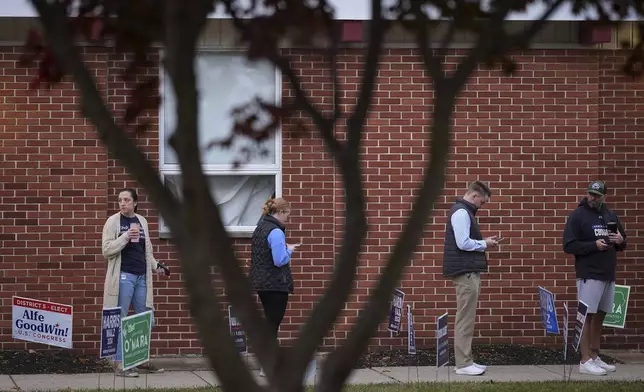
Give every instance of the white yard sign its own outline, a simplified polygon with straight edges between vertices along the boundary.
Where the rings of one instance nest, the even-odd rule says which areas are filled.
[[[72,306],[26,298],[13,296],[12,299],[12,338],[22,340],[65,348],[72,348],[72,330],[73,310]]]

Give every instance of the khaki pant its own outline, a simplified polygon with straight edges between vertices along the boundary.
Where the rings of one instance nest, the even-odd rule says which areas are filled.
[[[480,292],[480,273],[467,273],[452,279],[456,289],[457,309],[455,321],[454,342],[455,360],[457,369],[469,366],[473,364],[472,351],[472,344],[478,299]]]

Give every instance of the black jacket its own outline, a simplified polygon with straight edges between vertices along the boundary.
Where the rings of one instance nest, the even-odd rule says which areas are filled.
[[[603,204],[600,211],[593,209],[588,203],[588,199],[584,198],[569,216],[563,234],[563,248],[564,252],[575,255],[575,261],[576,279],[589,279],[615,282],[616,274],[617,252],[626,249],[627,243],[626,234],[616,214]],[[624,238],[624,242],[618,246],[617,244],[605,251],[601,251],[597,248],[596,241],[603,238],[607,243],[609,231],[606,224],[611,221],[617,222],[618,230]]]
[[[452,207],[447,221],[444,246],[443,269],[443,273],[444,277],[454,277],[471,272],[487,272],[488,268],[487,258],[485,252],[473,251],[464,251],[458,248],[454,231],[451,221],[452,215],[458,210],[463,209],[467,211],[471,223],[469,237],[474,240],[483,240],[482,235],[477,221],[475,215],[478,209],[474,204],[468,202],[462,198],[458,198]]]
[[[275,266],[271,249],[268,243],[268,236],[273,229],[277,228],[285,232],[286,230],[283,224],[273,217],[269,215],[262,218],[258,224],[252,236],[251,255],[251,266],[249,275],[249,279],[252,287],[255,291],[275,291],[293,293],[294,290],[290,264],[279,267]]]

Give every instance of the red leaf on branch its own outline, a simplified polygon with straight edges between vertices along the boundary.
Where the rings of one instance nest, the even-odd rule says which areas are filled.
[[[156,91],[160,79],[156,76],[149,77],[145,82],[139,84],[132,93],[131,97],[131,101],[126,110],[123,120],[126,125],[132,122],[144,111],[150,109],[156,109],[162,100]]]

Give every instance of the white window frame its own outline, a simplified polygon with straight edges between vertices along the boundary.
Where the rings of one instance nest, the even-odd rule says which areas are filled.
[[[275,146],[275,164],[252,164],[242,163],[238,168],[234,168],[232,162],[228,164],[202,164],[202,170],[206,176],[272,175],[275,179],[275,197],[282,197],[282,124],[280,123],[274,134]],[[171,147],[166,146],[165,111],[164,107],[165,85],[169,80],[164,76],[163,57],[164,52],[160,51],[159,72],[159,92],[162,102],[159,108],[159,172],[162,180],[165,184],[165,175],[181,175],[181,169],[179,164],[164,164],[166,149]],[[256,225],[251,226],[225,226],[229,234],[234,237],[249,237],[255,229]],[[202,48],[197,50],[197,55],[214,53],[236,55],[246,57],[246,53],[240,49],[216,49]],[[281,106],[282,94],[282,74],[276,66],[275,68],[275,103]],[[161,238],[170,238],[170,230],[163,222],[162,218],[159,214],[159,234]],[[254,97],[248,97],[250,101]]]

